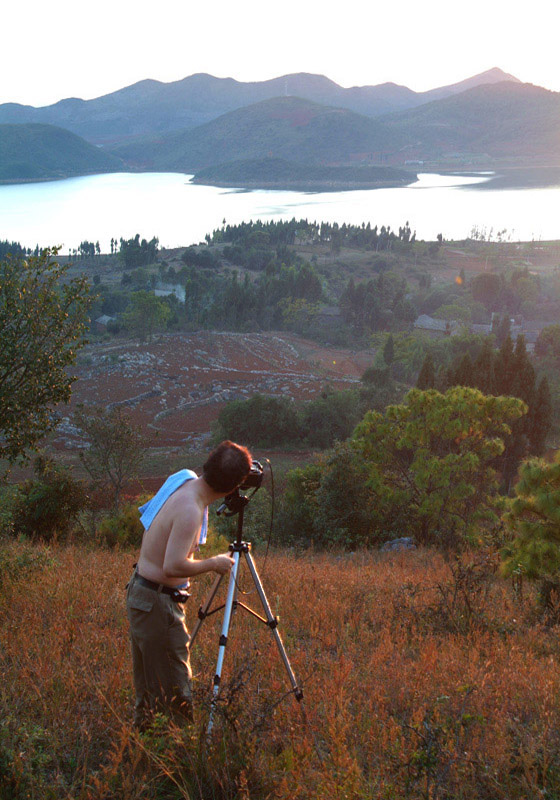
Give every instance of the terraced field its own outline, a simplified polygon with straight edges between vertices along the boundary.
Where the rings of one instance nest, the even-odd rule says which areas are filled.
[[[351,352],[324,347],[289,334],[257,333],[243,334],[202,331],[195,333],[166,334],[155,337],[149,344],[130,341],[93,344],[82,351],[70,408],[60,427],[56,445],[62,449],[75,449],[77,440],[69,418],[77,403],[107,407],[121,405],[126,407],[134,421],[150,433],[153,447],[166,449],[205,446],[213,423],[226,402],[250,397],[256,393],[291,397],[298,401],[312,399],[328,385],[336,389],[348,388],[357,382],[364,370],[373,360],[373,351]]]

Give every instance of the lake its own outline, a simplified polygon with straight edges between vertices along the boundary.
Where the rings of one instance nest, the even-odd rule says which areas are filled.
[[[304,218],[308,220],[358,224],[389,225],[396,230],[408,220],[418,238],[432,240],[441,232],[446,239],[465,239],[475,227],[487,233],[506,230],[505,237],[513,240],[560,239],[560,170],[548,173],[550,186],[543,186],[542,181],[523,180],[525,188],[511,187],[511,181],[501,181],[490,173],[459,175],[421,174],[417,182],[407,187],[325,193],[260,190],[247,191],[189,184],[190,175],[171,173],[119,173],[88,176],[58,181],[0,186],[0,240],[18,241],[25,246],[61,245],[65,254],[84,240],[99,241],[103,252],[109,252],[111,238],[132,238],[137,232],[144,238],[158,237],[162,246],[173,247],[200,242],[225,220],[230,224],[253,220]]]

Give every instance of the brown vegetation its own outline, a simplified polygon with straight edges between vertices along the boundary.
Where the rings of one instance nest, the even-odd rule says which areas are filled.
[[[164,724],[152,734],[135,735],[130,729],[132,694],[124,592],[134,555],[73,547],[53,548],[47,555],[40,547],[16,543],[2,546],[0,569],[1,686],[0,697],[0,796],[82,800],[158,798],[271,798],[329,800],[336,798],[469,798],[503,800],[558,796],[560,785],[560,685],[558,629],[538,617],[533,596],[521,597],[496,575],[494,554],[464,555],[459,562],[427,550],[392,554],[321,554],[273,553],[265,566],[255,555],[274,613],[280,614],[282,634],[296,675],[304,685],[305,697],[301,708],[287,692],[290,686],[268,629],[240,610],[234,615],[225,661],[223,697],[212,743],[204,743],[210,683],[215,665],[221,613],[204,623],[193,650],[198,717],[192,730],[168,732]],[[192,625],[209,580],[198,580],[188,613]],[[243,600],[256,607],[253,594]]]

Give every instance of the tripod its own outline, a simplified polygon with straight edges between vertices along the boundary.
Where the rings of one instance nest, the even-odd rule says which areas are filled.
[[[237,489],[226,497],[224,502],[217,511],[218,514],[224,513],[227,517],[238,513],[237,535],[235,541],[229,545],[234,561],[230,574],[226,603],[210,611],[210,607],[225,575],[217,575],[206,599],[198,612],[198,619],[189,643],[190,650],[204,620],[212,614],[225,608],[219,644],[218,657],[215,675],[213,681],[213,695],[207,732],[209,736],[212,730],[230,624],[233,610],[240,606],[271,629],[295,696],[298,701],[302,701],[303,693],[296,680],[278,630],[278,620],[272,613],[251,554],[251,543],[243,540],[243,526],[244,508],[250,500]],[[265,613],[265,618],[237,600],[238,588],[237,578],[242,553],[244,556]]]

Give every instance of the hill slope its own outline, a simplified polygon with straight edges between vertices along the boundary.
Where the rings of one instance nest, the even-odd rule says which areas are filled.
[[[384,118],[383,123],[394,135],[396,141],[407,140],[409,146],[419,158],[434,159],[450,153],[469,154],[488,154],[491,158],[560,159],[560,94],[529,84],[504,82],[499,84],[479,86],[457,95],[433,102],[403,113]]]
[[[306,164],[338,164],[361,160],[361,154],[378,150],[378,137],[385,134],[385,128],[379,122],[343,109],[322,106],[300,98],[280,97],[231,112],[207,124],[191,130],[116,146],[113,151],[135,168],[192,171],[230,161],[275,157]]]
[[[54,179],[85,174],[116,171],[124,168],[121,160],[110,154],[102,151],[69,131],[53,126],[38,124],[7,125],[0,125],[0,182],[13,182]]]
[[[431,100],[455,94],[476,85],[516,79],[496,68],[459,83],[419,93],[393,83],[386,83],[375,86],[344,88],[324,76],[298,73],[260,82],[240,82],[230,78],[219,78],[206,74],[195,74],[178,81],[167,83],[151,80],[145,80],[98,98],[86,101],[76,98],[68,98],[49,106],[38,108],[11,103],[0,105],[0,123],[43,123],[61,126],[93,142],[115,142],[143,135],[150,135],[196,127],[233,110],[279,96],[297,96],[319,104],[341,107],[371,117],[415,107]]]

